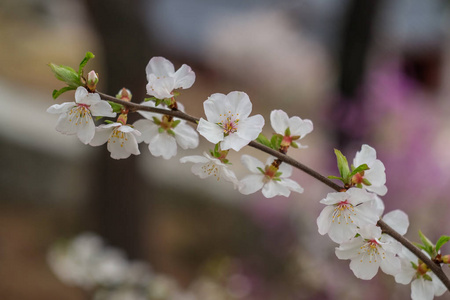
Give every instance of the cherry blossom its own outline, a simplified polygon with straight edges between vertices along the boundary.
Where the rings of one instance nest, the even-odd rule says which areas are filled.
[[[281,144],[281,146],[289,146],[295,141],[304,137],[313,130],[313,123],[309,120],[306,119],[304,120],[296,116],[289,118],[287,114],[281,110],[273,110],[270,115],[271,126],[275,132],[283,137]],[[301,148],[305,148],[308,146],[296,145]]]
[[[392,239],[383,240],[382,230],[378,227],[373,225],[364,225],[356,231],[359,235],[346,242],[340,244],[340,246],[335,250],[336,256],[340,259],[351,259],[350,268],[357,278],[368,280],[373,278],[377,273],[379,268],[384,272],[391,275],[396,275],[400,270],[400,261],[398,257],[396,257],[396,253],[401,250],[401,244]]]
[[[213,176],[218,180],[222,178],[234,184],[234,188],[237,188],[239,186],[239,182],[234,172],[228,168],[229,164],[224,163],[220,158],[216,158],[209,155],[208,153],[204,152],[202,157],[198,155],[181,157],[180,162],[183,163],[189,162],[194,163],[191,169],[193,173],[203,179],[208,177]]]
[[[395,282],[403,284],[407,284],[411,283],[411,296],[412,300],[432,300],[436,296],[440,296],[446,292],[446,288],[442,281],[421,262],[418,259],[414,254],[404,247],[402,247],[401,252],[398,254],[401,260],[401,271],[395,275]]]
[[[173,97],[173,90],[181,88],[184,89],[190,88],[193,84],[195,80],[195,74],[188,65],[184,64],[175,72],[174,66],[168,59],[161,57],[152,57],[146,67],[146,71],[148,83],[146,87],[148,94],[159,99],[169,98]]]
[[[138,112],[147,119],[140,119],[134,123],[135,128],[143,134],[137,138],[138,142],[143,141],[148,144],[149,151],[155,156],[161,156],[165,159],[169,159],[177,154],[177,144],[184,149],[192,149],[197,147],[199,143],[199,139],[198,134],[195,129],[188,125],[186,121],[164,115],[143,111]],[[152,101],[141,103],[146,106],[155,107],[155,103]],[[178,109],[183,111],[184,109],[181,103],[178,103]]]
[[[260,115],[249,117],[252,109],[252,105],[247,93],[234,91],[226,95],[218,93],[211,95],[204,103],[204,109],[207,120],[201,118],[197,128],[198,132],[210,142],[216,144],[221,142],[221,149],[225,150],[232,149],[238,151],[251,141],[257,138],[264,125],[264,118]]]
[[[240,182],[239,192],[246,195],[254,193],[262,188],[263,195],[267,198],[271,198],[275,196],[280,195],[287,197],[289,196],[291,191],[302,193],[303,189],[299,184],[289,178],[292,173],[292,167],[286,164],[282,164],[277,168],[273,166],[274,159],[273,157],[269,157],[265,165],[257,159],[249,155],[242,155],[241,161],[253,174],[245,176]]]
[[[353,162],[354,167],[357,167],[363,164],[367,164],[369,169],[364,171],[353,176],[352,181],[355,184],[361,184],[362,187],[383,197],[387,192],[387,187],[385,186],[386,180],[385,168],[384,165],[380,160],[376,159],[376,150],[368,145],[364,144],[361,149],[362,150],[357,152]],[[371,184],[367,185],[367,181]]]
[[[80,86],[77,89],[75,93],[75,102],[68,102],[53,105],[47,109],[47,112],[55,114],[60,114],[56,127],[56,130],[64,134],[71,135],[77,135],[81,142],[88,144],[93,138],[95,134],[95,125],[92,116],[97,116],[114,117],[117,115],[113,111],[109,103],[101,100],[100,96],[96,93],[89,93],[85,88]]]
[[[123,159],[128,158],[131,154],[138,155],[140,154],[136,137],[138,137],[142,134],[139,131],[128,125],[123,125],[122,123],[114,122],[116,123],[104,124],[96,128],[96,132],[94,137],[89,144],[92,146],[98,146],[103,144],[107,142],[107,148],[111,153],[111,157],[114,159]]]
[[[329,193],[326,198],[322,199],[320,203],[327,205],[320,214],[317,221],[319,232],[322,235],[328,234],[333,241],[339,243],[343,243],[356,235],[358,227],[368,224],[375,225],[382,213],[384,209],[381,199],[377,198],[375,194],[372,194],[362,189],[356,188],[352,188],[344,192],[339,192]]]

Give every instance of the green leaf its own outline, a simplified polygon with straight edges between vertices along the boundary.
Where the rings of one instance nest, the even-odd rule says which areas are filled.
[[[331,179],[335,179],[339,180],[344,181],[341,177],[333,176],[327,176],[327,178]]]
[[[172,126],[170,127],[174,128],[182,121],[180,120],[176,120],[172,122]]]
[[[346,158],[339,150],[335,149],[334,151],[337,158],[337,161],[339,172],[341,176],[345,181],[344,183],[348,184],[350,179],[349,177],[350,171],[347,159]]]
[[[268,147],[272,148],[272,144],[271,143],[264,134],[260,133],[256,140],[258,142]]]
[[[271,139],[271,144],[272,146],[270,147],[276,150],[278,150],[280,147],[282,139],[282,136],[277,134],[275,135],[273,135]]]
[[[110,101],[108,101],[108,102],[111,106],[113,110],[113,112],[117,113],[121,113],[121,111],[123,108],[124,107],[120,104]]]
[[[432,258],[433,256],[433,250],[434,246],[430,240],[419,230],[419,235],[422,242],[424,246],[425,247],[421,249],[424,249]]]
[[[368,164],[363,164],[361,165],[356,168],[354,168],[353,164],[352,167],[353,171],[351,172],[349,176],[351,177],[356,174],[366,170],[367,170],[371,169],[366,165]]]
[[[81,62],[79,66],[78,75],[80,77],[82,76],[83,72],[83,70],[85,66],[89,60],[95,57],[95,55],[93,53],[89,52],[88,51],[85,55],[84,59]]]
[[[285,131],[285,134],[284,135],[289,137],[291,134],[289,126]]]
[[[114,121],[108,120],[103,121],[108,124],[116,123]]]
[[[291,144],[292,147],[297,149],[299,147],[298,144],[292,141]]]
[[[441,236],[438,240],[435,247],[436,251],[440,251],[438,250],[446,243],[450,241],[450,236]]]
[[[60,95],[66,92],[71,90],[75,90],[76,88],[68,86],[64,87],[59,90],[54,90],[52,93],[52,95],[53,99],[57,99]]]
[[[49,64],[49,65],[52,71],[57,79],[66,83],[67,85],[76,89],[78,86],[82,86],[81,82],[80,77],[75,70],[70,67],[61,65],[61,66],[56,65],[52,63]]]
[[[158,99],[154,97],[150,97],[148,98],[144,98],[144,102],[153,101],[157,101]]]

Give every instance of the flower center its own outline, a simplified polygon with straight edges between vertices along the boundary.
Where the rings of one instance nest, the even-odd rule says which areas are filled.
[[[111,144],[119,143],[120,145],[120,147],[124,147],[124,143],[128,140],[127,135],[123,132],[118,130],[118,128],[115,128],[112,133],[109,139],[108,138],[108,143],[113,143]]]
[[[362,255],[360,262],[368,258],[370,263],[374,262],[375,263],[377,262],[377,258],[380,257],[384,260],[386,258],[386,254],[380,246],[379,242],[375,239],[370,239],[372,240],[366,240],[366,243],[362,246],[360,248],[360,252],[359,250],[358,255]],[[367,258],[365,257],[368,256]]]
[[[201,167],[204,173],[210,176],[212,175],[216,177],[217,181],[221,180],[220,179],[220,171],[216,164],[212,163],[214,162],[209,162]]]
[[[348,202],[348,200],[344,200],[346,201],[342,201],[335,205],[335,207],[334,211],[332,215],[332,221],[333,223],[337,222],[338,224],[345,223],[346,225],[355,223],[352,219],[352,216],[356,216],[356,213],[354,208],[353,205]]]
[[[222,127],[223,129],[224,134],[227,135],[236,132],[238,129],[239,117],[238,119],[239,114],[236,114],[236,116],[229,111],[228,114],[220,114],[220,117],[224,117],[223,121],[218,123],[218,125]]]
[[[76,104],[78,105],[74,107],[68,112],[69,118],[69,122],[75,122],[75,126],[81,125],[83,120],[86,124],[89,123],[90,113],[89,106],[85,104]]]

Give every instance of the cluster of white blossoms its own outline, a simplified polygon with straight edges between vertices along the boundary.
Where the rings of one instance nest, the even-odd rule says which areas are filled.
[[[349,188],[341,192],[329,193],[320,203],[327,205],[320,214],[317,220],[318,230],[321,235],[327,234],[332,240],[340,245],[334,250],[338,259],[351,260],[350,267],[356,277],[365,280],[371,280],[377,273],[379,268],[386,274],[393,275],[398,283],[408,284],[412,281],[411,296],[413,300],[430,300],[437,296],[442,295],[446,289],[442,282],[431,272],[427,269],[421,270],[417,268],[418,258],[398,242],[388,235],[382,232],[381,228],[377,226],[377,222],[381,219],[389,226],[402,235],[406,233],[409,226],[408,216],[402,211],[394,210],[382,216],[384,211],[384,204],[380,197],[387,194],[385,168],[382,162],[376,158],[376,150],[367,145],[363,145],[361,151],[357,152],[353,165],[354,169],[365,164],[363,171],[350,173],[347,181],[343,180]]]
[[[250,194],[262,189],[264,197],[273,197],[278,195],[289,196],[291,191],[302,193],[303,189],[299,184],[289,178],[292,173],[292,167],[273,157],[269,158],[265,164],[248,155],[243,155],[241,161],[252,174],[239,180],[230,168],[231,164],[226,157],[230,149],[238,151],[260,136],[265,122],[261,115],[250,116],[252,109],[252,104],[247,94],[243,92],[235,91],[226,94],[214,93],[203,103],[206,119],[201,118],[196,129],[190,126],[187,121],[168,115],[139,110],[138,112],[144,117],[133,124],[127,124],[127,110],[122,108],[116,122],[109,122],[95,127],[93,117],[115,117],[116,113],[107,101],[102,101],[93,84],[88,90],[84,87],[78,87],[75,96],[76,102],[52,105],[47,112],[60,114],[56,129],[61,133],[78,136],[83,143],[95,146],[106,144],[112,158],[123,159],[140,154],[138,144],[142,142],[146,143],[151,154],[168,160],[176,155],[178,146],[184,149],[195,149],[199,143],[199,133],[207,140],[215,145],[215,149],[208,154],[181,157],[180,163],[193,163],[192,172],[202,178],[213,176],[218,180],[223,179],[233,183],[234,187],[244,194]],[[192,86],[195,80],[195,74],[189,66],[184,65],[176,71],[172,63],[163,57],[153,57],[146,66],[147,80],[147,94],[152,96],[151,101],[145,101],[140,104],[149,107],[157,107],[168,110],[184,111],[184,106],[174,99],[178,94],[175,89],[186,89]],[[305,147],[295,143],[313,130],[312,122],[298,117],[290,117],[282,110],[273,110],[270,116],[271,125],[275,133],[273,148],[286,153],[288,146]],[[119,99],[129,101],[132,93],[123,89],[117,96]],[[90,71],[88,81],[96,83],[98,79],[95,72]]]
[[[261,190],[263,195],[268,198],[281,195],[287,197],[293,192],[302,193],[304,189],[290,177],[294,168],[279,158],[269,157],[265,163],[249,155],[241,155],[241,163],[251,172],[240,180],[231,169],[231,164],[227,157],[230,150],[239,151],[254,140],[285,155],[289,148],[306,148],[298,142],[313,130],[312,121],[295,116],[290,118],[283,110],[273,110],[270,115],[270,121],[274,134],[269,140],[261,133],[266,121],[260,114],[251,116],[252,104],[247,94],[240,91],[233,91],[227,94],[213,93],[203,104],[206,118],[176,118],[184,115],[184,106],[175,99],[180,93],[176,90],[190,88],[195,81],[195,74],[189,66],[183,64],[176,72],[173,63],[162,57],[153,57],[146,66],[147,80],[147,94],[152,97],[145,99],[138,110],[143,118],[132,124],[127,124],[128,106],[102,100],[95,88],[99,78],[94,71],[90,71],[86,81],[82,76],[83,67],[92,54],[88,53],[82,62],[78,74],[70,67],[50,65],[58,79],[66,82],[69,86],[53,93],[54,99],[67,90],[76,89],[74,102],[53,105],[48,109],[49,113],[60,114],[56,128],[61,133],[75,135],[85,144],[98,146],[106,143],[112,158],[123,159],[140,154],[138,143],[146,143],[151,154],[167,160],[177,155],[177,148],[194,149],[199,145],[199,134],[214,145],[214,149],[201,155],[185,156],[180,159],[180,163],[193,163],[191,171],[201,178],[212,177],[230,182],[243,194],[248,195]],[[330,193],[319,202],[326,205],[317,220],[319,234],[327,235],[339,245],[334,251],[339,259],[351,259],[350,268],[357,277],[366,280],[374,277],[380,267],[383,272],[394,276],[397,282],[405,284],[412,282],[412,300],[430,299],[445,292],[445,287],[423,262],[417,260],[397,241],[383,232],[379,225],[380,220],[402,235],[406,233],[409,223],[407,215],[399,209],[383,215],[384,205],[381,196],[387,194],[385,167],[377,158],[375,149],[364,144],[349,167],[347,160],[340,151],[335,150],[341,177],[332,176],[328,178],[341,180],[345,187],[339,192]],[[421,237],[424,244],[422,248],[433,259],[439,263],[449,263],[449,255],[443,261],[439,253],[440,246],[450,240],[449,236],[442,236],[436,245]],[[119,113],[115,122],[110,120],[96,127],[92,116],[114,118]],[[124,88],[115,96],[120,100],[131,101],[131,93]],[[196,128],[191,127],[186,120],[197,120]],[[115,269],[104,271],[105,278]],[[153,112],[157,107],[159,114]]]

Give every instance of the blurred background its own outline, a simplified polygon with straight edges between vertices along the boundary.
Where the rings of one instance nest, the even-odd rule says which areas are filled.
[[[73,101],[73,93],[66,93],[54,101],[51,92],[62,87],[49,70],[48,62],[77,67],[87,50],[97,55],[86,67],[100,73],[99,90],[114,95],[123,87],[131,89],[135,103],[145,97],[145,67],[151,56],[163,56],[174,62],[176,69],[184,63],[192,67],[197,77],[195,84],[178,98],[193,116],[203,117],[202,103],[211,93],[243,90],[253,102],[253,114],[262,114],[266,120],[265,133],[270,135],[269,114],[272,109],[282,109],[290,115],[312,120],[316,129],[301,142],[310,148],[289,152],[293,157],[325,175],[338,175],[333,148],[338,148],[351,160],[364,143],[373,146],[386,167],[388,194],[383,198],[387,210],[400,209],[409,214],[411,225],[406,237],[417,242],[419,228],[432,240],[450,232],[448,185],[450,181],[450,102],[450,39],[448,1],[399,0],[395,1],[369,0],[260,0],[256,1],[180,0],[1,0],[0,8],[0,300],[53,299],[92,299],[94,292],[60,280],[50,269],[48,251],[58,240],[71,238],[88,231],[99,235],[107,245],[121,250],[120,258],[145,264],[155,289],[177,290],[176,295],[160,294],[151,298],[129,293],[96,295],[97,299],[133,300],[140,299],[260,300],[331,299],[408,299],[411,287],[395,284],[393,277],[380,273],[371,282],[356,279],[349,268],[349,261],[339,261],[334,254],[335,243],[317,233],[316,219],[323,207],[319,202],[331,190],[296,169],[292,177],[305,188],[305,193],[267,199],[260,193],[244,197],[226,183],[200,179],[190,173],[190,166],[178,163],[180,157],[199,153],[212,147],[202,138],[199,149],[179,152],[173,160],[152,157],[145,145],[141,145],[141,155],[121,161],[111,159],[105,147],[85,147],[76,137],[62,135],[55,131],[57,116],[45,112],[51,104]],[[239,179],[245,174],[237,153],[231,153]],[[243,151],[265,161],[265,155],[253,149]]]

